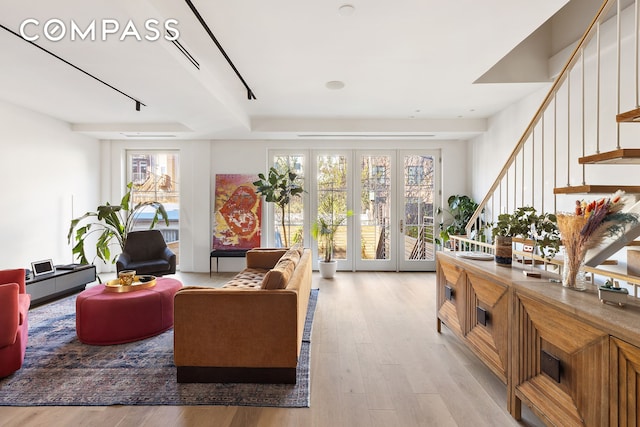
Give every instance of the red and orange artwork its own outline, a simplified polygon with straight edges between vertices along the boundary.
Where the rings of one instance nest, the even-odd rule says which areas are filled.
[[[217,250],[248,249],[260,246],[262,199],[258,195],[252,182],[256,180],[257,175],[230,174],[216,174],[213,249]]]

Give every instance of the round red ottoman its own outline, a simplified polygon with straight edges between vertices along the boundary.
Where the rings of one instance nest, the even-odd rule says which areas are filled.
[[[153,288],[142,289],[130,292],[118,293],[105,291],[105,286],[101,284],[81,292],[76,298],[76,330],[79,340],[84,343],[94,345],[109,345],[125,343],[143,339],[162,333],[173,326],[173,319],[174,295],[183,286],[180,281],[170,278],[157,278],[156,284]]]

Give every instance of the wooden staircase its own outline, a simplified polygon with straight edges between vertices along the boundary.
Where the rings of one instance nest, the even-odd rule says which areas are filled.
[[[500,213],[514,211],[521,206],[532,206],[539,212],[572,212],[576,199],[590,199],[586,195],[606,196],[621,190],[640,200],[640,175],[633,165],[640,165],[640,148],[634,148],[640,138],[640,129],[632,125],[640,122],[640,31],[640,0],[622,5],[618,0],[605,0],[561,71],[493,183],[466,227],[467,237],[481,234],[483,224],[494,223]],[[587,261],[591,269],[601,265],[626,246],[639,244],[635,240],[640,234],[640,227],[628,227],[625,235],[590,254]],[[631,277],[629,281],[640,288],[640,277]],[[640,214],[640,205],[636,204],[630,209]],[[620,165],[630,169],[608,169]],[[635,20],[635,27],[629,24],[629,20]]]

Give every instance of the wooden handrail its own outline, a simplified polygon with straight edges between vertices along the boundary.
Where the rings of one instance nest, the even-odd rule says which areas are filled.
[[[555,81],[521,137],[492,185],[468,222],[465,228],[467,235],[471,235],[475,224],[479,219],[481,214],[504,178],[529,137],[532,133],[534,128],[553,99],[558,89],[567,77],[571,67],[575,64],[583,47],[590,41],[597,23],[601,22],[602,18],[618,0],[605,0],[585,32]]]

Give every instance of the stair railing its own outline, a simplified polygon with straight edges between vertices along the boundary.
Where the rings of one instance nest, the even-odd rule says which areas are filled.
[[[482,226],[494,222],[500,213],[513,211],[519,206],[533,206],[540,212],[557,211],[557,196],[545,192],[550,186],[557,187],[560,171],[566,167],[567,173],[567,186],[571,186],[571,177],[570,172],[580,156],[584,156],[585,124],[588,119],[584,117],[585,50],[589,48],[595,49],[595,61],[598,98],[595,102],[600,103],[600,62],[602,55],[600,51],[600,25],[615,16],[620,17],[620,0],[605,0],[552,85],[546,96],[514,148],[500,172],[466,226],[467,237],[476,238],[482,231]],[[571,72],[577,64],[581,65],[582,95],[579,100],[582,105],[582,117],[578,118],[580,128],[578,136],[572,135],[573,127],[570,123],[571,118],[575,113],[572,108],[572,85]],[[576,153],[576,146],[570,142],[576,138],[582,138],[582,152]],[[598,116],[595,132],[599,147],[600,120]],[[563,110],[557,106],[559,102],[565,103],[563,97],[567,99]],[[583,165],[581,186],[585,184]],[[617,10],[611,15],[612,7],[617,4]],[[565,139],[566,144],[561,146],[560,139]],[[600,106],[596,108],[599,117]],[[620,59],[618,56],[618,71]],[[562,112],[564,117],[558,117]],[[620,42],[618,34],[618,47]]]

